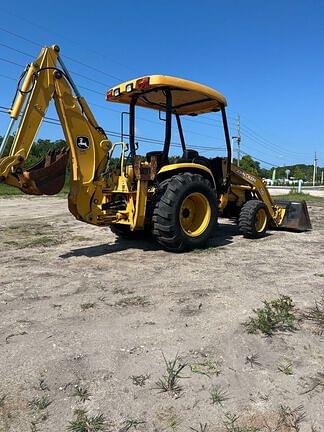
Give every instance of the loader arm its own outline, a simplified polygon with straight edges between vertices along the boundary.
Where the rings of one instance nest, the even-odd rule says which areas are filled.
[[[294,230],[297,231],[305,231],[313,228],[312,227],[306,203],[305,201],[300,202],[286,201],[273,201],[268,189],[261,179],[258,177],[233,164],[231,166],[231,191],[237,197],[242,196],[242,192],[252,192],[260,200],[265,204],[271,224],[274,227]],[[243,193],[244,199],[246,195]],[[243,204],[244,200],[240,203]]]
[[[281,223],[285,215],[285,209],[281,207],[276,205],[272,199],[270,194],[267,188],[263,182],[260,178],[233,164],[231,164],[231,189],[235,194],[235,191],[250,191],[256,194],[259,200],[263,201],[267,208],[269,215],[273,222],[275,226],[280,226]]]
[[[11,122],[0,148],[0,158],[3,153],[13,125],[16,120],[21,117],[9,155],[0,159],[0,181],[7,184],[18,188],[27,194],[55,194],[61,189],[64,183],[66,166],[69,157],[71,166],[71,187],[69,197],[69,209],[76,218],[91,223],[95,209],[95,194],[100,186],[100,177],[105,169],[111,144],[102,128],[99,127],[85,99],[81,97],[59,55],[59,50],[57,46],[42,48],[38,58],[26,69],[23,83],[18,91],[10,111]],[[24,169],[24,163],[28,156],[51,100],[54,100],[55,105],[69,151],[48,155],[43,162],[39,163],[28,171]]]

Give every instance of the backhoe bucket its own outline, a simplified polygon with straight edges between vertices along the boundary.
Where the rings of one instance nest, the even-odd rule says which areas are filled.
[[[23,174],[26,180],[30,190],[25,192],[39,194],[54,195],[61,191],[65,183],[66,167],[69,159],[68,152],[65,148],[58,152],[54,150],[49,152],[45,157],[45,158],[36,164],[27,171],[24,171]]]
[[[275,201],[275,204],[281,207],[286,209],[285,215],[282,222],[279,226],[279,228],[282,228],[297,231],[304,231],[311,230],[312,227],[308,211],[307,206],[305,201],[298,202],[281,200],[279,201]]]

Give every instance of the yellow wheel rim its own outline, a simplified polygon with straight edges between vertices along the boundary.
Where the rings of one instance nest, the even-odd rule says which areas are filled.
[[[267,216],[266,211],[262,208],[261,208],[257,211],[255,219],[255,227],[257,232],[262,232],[264,229],[266,225],[267,221]]]
[[[188,236],[193,237],[198,237],[206,230],[209,225],[211,217],[211,208],[208,199],[201,193],[196,192],[189,195],[184,199],[180,208],[180,212],[179,216],[181,228]]]

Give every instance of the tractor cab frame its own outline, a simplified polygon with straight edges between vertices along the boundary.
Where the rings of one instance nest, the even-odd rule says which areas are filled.
[[[129,104],[129,144],[131,160],[136,158],[136,138],[135,134],[136,116],[136,106],[144,107],[165,113],[165,132],[163,149],[159,151],[151,151],[146,154],[146,158],[149,163],[152,157],[156,157],[158,170],[169,165],[169,156],[172,132],[172,121],[176,120],[182,151],[182,156],[176,163],[193,163],[205,166],[211,170],[218,184],[217,193],[223,193],[228,190],[230,184],[231,166],[231,145],[225,107],[227,103],[225,97],[215,90],[206,86],[190,81],[169,76],[153,75],[125,82],[114,87],[107,92],[107,101]],[[181,116],[187,115],[192,116],[217,111],[221,112],[227,152],[225,174],[222,170],[220,158],[209,159],[202,156],[195,150],[191,150],[187,148],[181,120]]]

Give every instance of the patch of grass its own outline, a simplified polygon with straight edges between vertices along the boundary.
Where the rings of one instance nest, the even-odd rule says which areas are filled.
[[[171,414],[171,415],[165,422],[167,426],[167,428],[169,428],[173,431],[179,430],[178,429],[178,428],[181,424],[182,423],[182,419],[176,416],[176,414]]]
[[[150,375],[149,374],[143,375],[144,374],[135,376],[134,375],[130,376],[130,377],[132,381],[135,386],[139,386],[141,387],[145,386],[146,382],[150,377]]]
[[[32,400],[28,402],[28,406],[33,409],[41,410],[45,410],[52,402],[48,397],[49,396],[44,396],[40,397],[36,397],[32,399]]]
[[[56,245],[61,243],[61,241],[59,238],[47,236],[40,236],[33,239],[31,240],[24,245],[24,247],[40,247],[40,246],[44,247],[48,247]]]
[[[280,363],[279,363],[277,367],[278,371],[279,371],[287,375],[292,375],[293,373],[293,366],[291,361],[285,359]]]
[[[7,395],[4,395],[0,396],[0,408],[2,408],[4,406]]]
[[[288,194],[284,195],[273,195],[272,197],[274,201],[278,200],[293,201],[303,201],[303,200],[311,202],[319,202],[324,203],[324,198],[322,197],[315,196],[311,195],[308,193],[299,193],[295,191],[290,191]]]
[[[324,390],[324,373],[322,372],[317,372],[317,375],[314,377],[310,377],[310,381],[309,388],[301,393],[299,394],[307,394],[319,388],[323,390],[322,391]]]
[[[245,364],[250,364],[251,368],[253,368],[255,366],[261,366],[261,363],[258,361],[259,355],[255,353],[256,354],[252,354],[247,356],[246,355]]]
[[[277,299],[270,301],[263,301],[264,307],[262,308],[254,309],[253,311],[256,315],[256,317],[251,317],[245,322],[243,324],[248,333],[256,334],[259,331],[269,336],[273,335],[273,333],[279,330],[284,331],[293,330],[296,318],[293,312],[294,306],[292,299],[288,296],[282,296]]]
[[[144,307],[150,305],[150,303],[145,296],[133,296],[131,297],[127,297],[115,302],[114,306],[120,307],[123,308],[131,306],[137,306]]]
[[[124,425],[120,431],[121,432],[126,432],[130,430],[132,428],[137,429],[137,426],[143,424],[147,423],[146,422],[142,420],[132,419],[128,419],[124,421]]]
[[[82,403],[86,401],[91,399],[90,398],[91,394],[89,392],[87,388],[81,387],[77,385],[76,387],[75,385],[75,390],[73,394],[73,396],[78,397]]]
[[[32,421],[30,425],[30,432],[38,432],[37,426],[37,422],[33,421]]]
[[[97,303],[93,303],[89,302],[88,303],[84,303],[80,305],[82,311],[85,311],[89,309],[95,308],[96,304]]]
[[[68,193],[69,195],[70,189],[69,179],[67,178],[64,185],[62,189],[57,195],[57,196],[62,197],[67,197]]]
[[[40,236],[33,239],[28,241],[29,240],[23,241],[9,240],[2,242],[5,244],[14,246],[18,248],[19,249],[37,247],[48,247],[56,245],[61,243],[60,239],[54,237],[44,236]]]
[[[199,427],[197,429],[192,427],[190,427],[190,431],[191,430],[194,432],[207,432],[207,430],[208,426],[206,422],[205,424],[199,423]]]
[[[317,333],[321,335],[324,333],[324,292],[323,292],[319,301],[315,301],[315,306],[311,307],[303,314],[303,318],[315,324],[317,328]]]
[[[279,416],[279,422],[289,430],[287,431],[294,431],[299,432],[301,423],[305,421],[306,417],[306,415],[304,411],[304,407],[301,405],[295,408],[296,409],[291,409],[290,407],[281,405],[280,407]]]
[[[3,198],[8,198],[18,196],[27,196],[19,189],[6,184],[0,184],[0,197]],[[70,190],[69,180],[68,177],[62,189],[56,196],[62,197],[66,197],[68,194]]]
[[[239,416],[228,412],[228,413],[225,414],[225,419],[223,422],[223,424],[228,432],[261,432],[261,429],[259,428],[247,426],[241,426],[237,423],[239,419]]]
[[[158,432],[165,432],[170,430],[174,431],[178,430],[178,429],[183,422],[183,418],[179,416],[174,408],[175,407],[169,406],[171,407],[166,408],[162,411],[157,413],[157,416],[159,420],[163,423],[163,427],[161,429],[153,428]]]
[[[166,365],[166,373],[156,383],[157,388],[162,392],[168,392],[174,395],[178,395],[183,390],[179,383],[179,380],[185,378],[180,374],[187,365],[180,362],[178,355],[176,356],[174,360],[170,361],[166,360],[166,359],[163,353],[163,357]]]
[[[44,379],[42,378],[40,378],[39,381],[39,389],[43,391],[49,390],[49,388]]]
[[[221,370],[218,362],[210,360],[205,360],[205,361],[197,363],[191,364],[189,366],[191,370],[191,372],[198,374],[204,375],[210,378],[212,376],[218,376],[221,372]]]
[[[223,402],[228,399],[228,393],[222,389],[220,385],[217,385],[213,387],[211,391],[211,395],[212,403],[222,405]]]
[[[120,288],[114,288],[113,290],[113,294],[120,295],[130,295],[134,294],[135,290],[130,288],[124,288],[118,287]]]
[[[6,184],[0,184],[0,197],[9,197],[18,195],[22,196],[23,194],[20,190],[14,187],[10,186]]]
[[[94,416],[88,416],[86,410],[79,409],[74,411],[74,416],[76,417],[74,420],[70,421],[67,427],[67,430],[73,432],[97,432],[106,431],[106,420],[103,414],[101,414]]]

